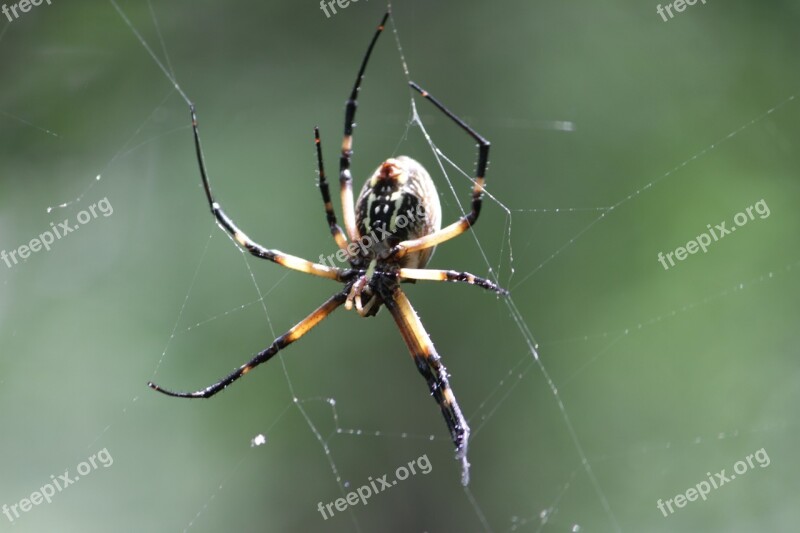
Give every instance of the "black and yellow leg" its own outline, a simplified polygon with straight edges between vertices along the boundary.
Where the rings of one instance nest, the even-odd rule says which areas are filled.
[[[341,227],[338,225],[330,194],[329,185],[325,175],[320,137],[319,128],[315,126],[315,142],[317,155],[319,178],[319,186],[323,200],[326,214],[326,218],[332,235],[339,248],[343,250],[347,250],[348,241]]]
[[[470,284],[494,291],[502,295],[507,295],[508,291],[500,287],[492,281],[474,275],[466,272],[460,272],[452,270],[418,269],[402,268],[398,270],[398,278],[401,280],[417,280],[434,281],[457,282]]]
[[[215,384],[195,392],[175,392],[164,389],[152,382],[147,383],[149,387],[164,394],[175,397],[190,398],[208,398],[221,391],[257,366],[269,360],[282,349],[302,337],[340,306],[344,303],[348,293],[344,292],[333,296],[313,312],[283,335],[279,337],[266,349],[260,352],[248,362]]]
[[[350,240],[354,242],[360,239],[357,231],[351,171],[351,165],[354,121],[357,107],[357,99],[367,64],[376,43],[384,28],[390,14],[387,10],[370,43],[359,70],[351,93],[346,103],[345,114],[344,134],[341,151],[340,164],[340,178],[341,198],[345,228]]]
[[[399,287],[394,290],[392,297],[385,299],[385,304],[391,313],[401,333],[420,372],[425,378],[432,395],[439,404],[456,450],[456,456],[462,463],[462,484],[467,485],[469,481],[469,463],[467,459],[467,449],[470,430],[449,384],[447,371],[443,364],[420,320],[403,291]]]
[[[477,221],[481,209],[489,151],[490,143],[464,122],[450,111],[440,102],[414,82],[410,82],[410,86],[421,94],[423,98],[428,100],[474,139],[478,146],[478,157],[471,201],[471,211],[457,221],[442,229],[417,239],[404,241],[396,245],[392,250],[390,256],[396,258],[400,258],[409,253],[436,246],[465,232]]]
[[[190,108],[196,152],[204,189],[208,200],[211,211],[220,226],[241,246],[254,256],[274,262],[288,268],[317,276],[344,282],[346,276],[343,270],[311,262],[304,259],[275,250],[268,249],[252,240],[241,230],[235,224],[215,200],[212,194],[201,146],[195,109],[193,104]]]

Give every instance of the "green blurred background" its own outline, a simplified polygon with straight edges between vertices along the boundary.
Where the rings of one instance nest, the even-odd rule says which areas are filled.
[[[387,312],[367,321],[341,310],[282,355],[209,402],[170,399],[146,389],[148,379],[182,391],[206,386],[263,348],[332,293],[335,284],[247,258],[214,226],[200,186],[185,103],[110,3],[53,1],[0,28],[0,249],[14,249],[105,197],[115,210],[11,269],[0,263],[0,502],[11,505],[105,447],[115,460],[11,523],[0,514],[0,531],[644,531],[796,531],[798,527],[798,357],[800,72],[797,67],[799,1],[699,3],[665,23],[652,2],[451,2],[394,1],[394,22],[412,76],[493,142],[486,203],[475,233],[439,247],[431,266],[496,275],[512,292],[513,304],[469,286],[418,283],[407,290],[450,371],[455,392],[472,426],[472,484],[464,491],[443,421]],[[384,5],[360,0],[327,19],[316,2],[178,2],[119,2],[129,19],[198,107],[206,156],[218,198],[243,229],[267,245],[311,258],[334,251],[317,190],[312,130],[319,124],[329,173],[335,176],[346,95]],[[469,196],[470,180],[448,165],[446,178],[418,127],[408,127],[412,102],[393,31],[379,41],[365,81],[357,119],[354,172],[358,186],[385,157],[408,153],[427,166],[438,183],[446,220],[456,219]],[[764,198],[771,212],[666,272],[655,258]],[[433,469],[326,521],[316,508],[426,453]],[[771,461],[665,518],[655,506],[764,447]],[[473,142],[421,100],[416,105],[433,142],[461,169],[473,171]],[[527,341],[539,343],[540,368]],[[266,435],[266,445],[249,447],[257,434]]]

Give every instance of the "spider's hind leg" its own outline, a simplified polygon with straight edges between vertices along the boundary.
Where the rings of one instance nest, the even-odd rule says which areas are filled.
[[[456,457],[462,464],[462,484],[466,486],[469,482],[469,463],[467,457],[467,451],[470,429],[457,402],[449,383],[447,371],[414,309],[401,289],[397,286],[390,297],[385,298],[385,304],[393,316],[421,374],[425,377],[432,395],[440,406],[456,450]]]

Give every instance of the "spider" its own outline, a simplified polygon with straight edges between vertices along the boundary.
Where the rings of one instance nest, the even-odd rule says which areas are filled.
[[[344,137],[341,150],[339,180],[345,230],[338,225],[324,169],[319,129],[314,130],[320,189],[329,228],[341,254],[347,259],[351,268],[339,268],[316,263],[262,246],[246,235],[223,210],[212,194],[200,141],[195,106],[190,104],[194,143],[201,179],[210,208],[219,226],[242,247],[253,255],[291,269],[340,282],[344,287],[252,359],[216,383],[195,392],[172,392],[150,381],[148,387],[170,396],[186,398],[210,398],[304,335],[343,304],[348,311],[354,307],[361,317],[374,316],[383,305],[389,310],[421,374],[425,377],[431,394],[440,406],[462,468],[462,484],[469,483],[469,466],[467,448],[470,430],[450,386],[447,372],[420,319],[400,286],[402,282],[414,283],[418,280],[460,282],[486,288],[504,296],[508,292],[491,281],[461,271],[424,269],[436,246],[467,231],[478,219],[482,200],[490,143],[414,82],[409,85],[474,139],[478,148],[477,172],[472,192],[471,211],[445,228],[441,229],[441,209],[436,188],[427,171],[412,158],[401,156],[385,160],[364,185],[355,202],[350,169],[357,98],[370,55],[390,15],[388,11],[383,17],[366,51],[345,109]],[[382,240],[374,238],[379,232]]]

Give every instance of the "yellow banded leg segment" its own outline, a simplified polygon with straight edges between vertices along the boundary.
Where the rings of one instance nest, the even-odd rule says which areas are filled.
[[[275,250],[268,249],[251,239],[230,219],[217,202],[213,202],[211,206],[212,211],[218,223],[239,245],[247,250],[251,255],[268,260],[291,269],[321,277],[338,281],[344,281],[344,272],[340,269],[319,264]]]
[[[152,382],[148,383],[149,387],[170,396],[186,398],[208,398],[215,395],[259,365],[269,360],[281,350],[302,337],[344,303],[347,294],[343,292],[333,296],[282,336],[278,337],[268,348],[258,353],[247,363],[213,385],[194,392],[175,392],[164,389]]]
[[[480,213],[485,183],[485,175],[488,164],[488,159],[490,147],[490,143],[462,120],[448,109],[439,101],[413,81],[408,84],[415,90],[419,92],[422,97],[429,101],[458,126],[474,139],[478,146],[478,155],[476,167],[476,175],[473,187],[471,201],[471,211],[463,216],[456,222],[440,230],[417,239],[402,242],[395,246],[390,253],[389,257],[398,259],[408,254],[436,246],[463,233],[476,223]]]
[[[342,159],[347,159],[347,168],[343,169],[340,176],[340,192],[345,229],[350,240],[354,242],[359,240],[359,236],[356,227],[356,221],[353,189],[349,166],[349,161],[350,155],[345,156],[343,151]],[[348,140],[350,137],[346,137]]]
[[[329,184],[326,177],[324,166],[319,128],[315,126],[315,143],[317,156],[319,179],[319,186],[322,197],[329,229],[338,247],[346,251],[348,243],[343,231],[337,222],[336,216],[330,194]]]
[[[356,227],[356,222],[351,173],[350,169],[351,163],[353,143],[353,131],[355,124],[355,117],[357,106],[357,99],[362,83],[365,70],[372,52],[379,37],[382,33],[390,14],[388,10],[384,15],[378,27],[371,40],[361,64],[354,84],[345,106],[344,132],[340,162],[340,175],[341,199],[345,229],[350,240],[354,242],[360,240]]]
[[[216,201],[212,192],[204,159],[199,135],[197,118],[194,106],[190,104],[190,110],[195,148],[201,179],[211,211],[217,222],[239,245],[245,248],[253,255],[280,264],[279,258],[283,258],[287,262],[293,264],[295,269],[303,272],[338,281],[345,281],[343,270],[315,264],[292,256],[287,256],[278,251],[270,250],[252,240],[241,230],[237,226]]]
[[[408,254],[436,246],[444,242],[459,236],[470,228],[471,223],[466,215],[456,222],[440,230],[417,239],[404,241],[396,245],[392,251],[391,256],[398,259]]]
[[[386,299],[385,304],[391,313],[399,329],[420,372],[427,381],[430,392],[439,405],[456,449],[456,457],[462,462],[462,484],[467,485],[469,481],[469,463],[467,459],[467,451],[470,429],[462,413],[450,386],[447,371],[443,364],[420,320],[403,291],[399,287],[394,290],[392,298]]]
[[[298,271],[334,280],[342,280],[342,273],[340,269],[319,264],[291,255],[276,251],[272,251],[275,255],[275,262],[285,267]]]
[[[459,282],[477,286],[494,291],[505,296],[509,292],[493,282],[487,279],[479,277],[467,272],[460,272],[452,270],[420,269],[402,268],[398,270],[398,276],[400,280],[418,280],[448,282]]]

